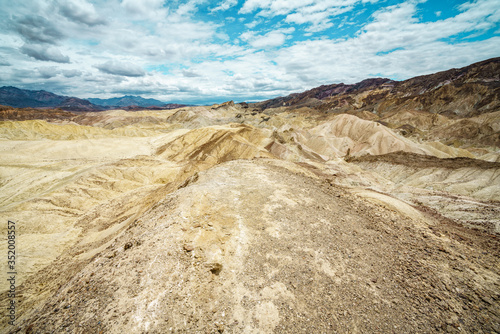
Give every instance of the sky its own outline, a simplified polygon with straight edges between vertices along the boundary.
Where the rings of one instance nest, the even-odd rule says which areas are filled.
[[[0,0],[0,86],[12,86],[83,98],[107,98],[128,95],[135,95],[175,103],[209,104],[232,100],[236,102],[263,100],[333,83],[355,83],[367,78],[382,77],[398,80],[464,66],[500,55],[500,0],[477,0],[471,1],[449,0],[411,0],[407,1],[385,0],[174,0],[26,0],[20,1]]]

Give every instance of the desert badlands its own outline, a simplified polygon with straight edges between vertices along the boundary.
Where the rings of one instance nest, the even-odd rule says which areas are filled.
[[[2,260],[0,303],[4,314],[13,299],[15,303],[15,321],[13,326],[8,315],[0,317],[0,333],[494,333],[500,332],[500,62],[498,58],[466,67],[399,82],[374,78],[354,85],[321,86],[309,92],[257,103],[224,103],[219,105],[185,107],[171,110],[111,111],[81,113],[4,107],[0,112],[0,181],[1,253],[8,255],[8,221],[15,223],[15,299],[9,297],[10,286],[7,261]]]

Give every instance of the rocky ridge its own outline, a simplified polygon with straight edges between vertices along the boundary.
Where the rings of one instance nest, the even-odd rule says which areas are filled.
[[[453,118],[471,117],[490,112],[498,111],[499,105],[500,80],[499,76],[500,58],[493,58],[458,69],[453,69],[433,74],[416,77],[400,82],[382,78],[368,79],[355,84],[337,84],[321,86],[308,91],[258,103],[257,105],[263,109],[284,106],[300,107],[307,106],[317,110],[326,112],[367,111],[382,116],[390,112],[413,111],[424,111]]]

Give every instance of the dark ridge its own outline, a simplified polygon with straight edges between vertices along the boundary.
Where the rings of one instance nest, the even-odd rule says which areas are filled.
[[[359,157],[350,158],[349,162],[357,163],[366,162],[374,163],[379,162],[383,162],[393,164],[404,165],[409,167],[426,168],[445,168],[449,169],[468,168],[491,169],[500,169],[500,162],[492,162],[464,157],[450,158],[441,158],[413,153],[399,151],[382,155],[367,155]]]
[[[24,108],[12,108],[14,107],[0,105],[0,121],[12,120],[19,121],[39,119],[44,120],[72,120],[78,114],[60,109],[46,109]]]

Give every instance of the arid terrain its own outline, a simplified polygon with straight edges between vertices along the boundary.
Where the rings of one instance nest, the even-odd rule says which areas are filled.
[[[337,84],[263,102],[186,107],[171,110],[111,111],[76,113],[59,110],[0,108],[0,187],[1,253],[7,255],[7,220],[16,221],[16,322],[10,326],[8,317],[0,317],[0,333],[500,333],[500,58],[462,68],[399,82],[386,79],[370,79],[355,85]],[[8,303],[7,260],[1,260],[0,303],[4,311]]]

